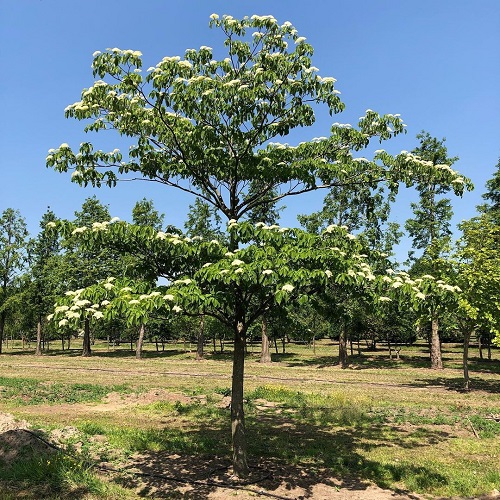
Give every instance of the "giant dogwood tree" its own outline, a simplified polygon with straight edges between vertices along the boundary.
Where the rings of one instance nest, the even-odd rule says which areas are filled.
[[[312,63],[313,48],[288,21],[280,25],[273,16],[254,16],[241,19],[213,14],[209,25],[224,32],[224,49],[215,50],[207,46],[187,50],[183,56],[166,57],[143,74],[141,52],[114,48],[94,53],[93,72],[100,79],[82,92],[81,100],[66,108],[66,116],[86,121],[85,132],[112,130],[131,141],[129,152],[96,150],[90,142],[83,142],[77,151],[65,143],[49,152],[46,164],[60,172],[72,171],[72,180],[82,185],[115,186],[120,180],[143,179],[187,192],[213,206],[228,222],[228,246],[210,242],[189,241],[177,234],[149,234],[147,229],[135,229],[113,224],[76,233],[108,245],[105,236],[123,231],[121,246],[127,241],[158,253],[153,260],[171,279],[173,291],[164,295],[178,297],[176,307],[186,313],[211,314],[230,325],[234,333],[234,351],[231,414],[233,442],[233,464],[235,475],[244,476],[248,473],[243,406],[244,345],[248,326],[273,305],[296,299],[330,277],[349,286],[373,274],[360,266],[354,236],[335,228],[315,236],[300,231],[240,222],[258,207],[307,192],[339,186],[386,184],[389,190],[396,191],[401,182],[411,186],[419,175],[431,173],[436,182],[451,186],[461,193],[460,176],[446,165],[431,165],[406,152],[393,156],[379,149],[371,161],[359,154],[374,139],[382,142],[404,131],[404,124],[399,115],[381,115],[369,109],[355,127],[335,122],[327,135],[292,146],[278,141],[294,129],[314,124],[316,107],[325,106],[332,116],[345,109],[332,77],[323,77]],[[260,190],[249,192],[251,183],[258,183]]]

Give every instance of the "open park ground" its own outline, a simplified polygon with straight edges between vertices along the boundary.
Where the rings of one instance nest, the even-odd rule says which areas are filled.
[[[325,339],[314,347],[287,343],[285,353],[274,354],[272,364],[259,364],[258,346],[248,348],[245,379],[246,417],[251,474],[247,482],[235,482],[231,476],[229,400],[231,371],[231,343],[221,352],[213,353],[208,345],[205,361],[194,361],[195,346],[171,343],[157,353],[154,345],[146,344],[143,359],[137,360],[127,344],[109,349],[105,344],[96,344],[91,358],[81,358],[79,350],[57,350],[55,344],[41,357],[15,343],[9,345],[1,359],[0,394],[0,498],[8,500],[16,498],[87,499],[178,498],[264,498],[361,499],[494,498],[500,489],[500,350],[492,350],[491,359],[481,360],[474,345],[470,352],[471,392],[462,391],[462,352],[459,344],[443,344],[444,370],[430,371],[426,344],[402,348],[400,360],[391,359],[383,346],[373,353],[363,348],[351,358],[350,368],[342,369],[336,365],[337,345]]]

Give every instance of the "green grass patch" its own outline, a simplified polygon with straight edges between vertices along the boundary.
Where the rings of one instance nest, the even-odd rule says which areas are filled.
[[[123,488],[100,478],[91,464],[85,457],[71,456],[62,452],[57,452],[44,455],[24,456],[0,468],[0,490],[10,490],[13,498],[49,498],[53,499],[80,498],[131,498],[130,492]],[[26,489],[29,493],[15,493]]]
[[[137,452],[147,452],[145,451],[158,452],[165,451],[170,453],[189,454],[195,455],[219,453],[228,454],[230,450],[227,433],[222,433],[218,430],[213,431],[207,430],[202,433],[181,429],[166,428],[162,429],[145,429],[117,428],[107,428],[104,433],[108,439],[111,446],[120,448],[127,454]]]
[[[16,406],[47,404],[68,404],[79,403],[100,402],[109,392],[130,393],[131,389],[123,385],[115,385],[110,387],[88,383],[66,384],[54,382],[42,382],[38,380],[29,378],[7,377],[0,376],[0,394],[2,398],[8,400]]]
[[[308,393],[291,389],[284,386],[266,385],[258,387],[246,396],[250,407],[256,407],[258,400],[264,400],[279,403],[279,407],[287,416],[318,425],[334,424],[344,426],[361,424],[366,422],[371,402],[366,398],[353,397],[344,392],[338,391],[326,394]]]

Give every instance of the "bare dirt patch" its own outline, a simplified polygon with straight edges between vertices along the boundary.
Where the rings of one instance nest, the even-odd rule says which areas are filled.
[[[231,475],[231,468],[216,458],[210,458],[202,461],[198,458],[160,453],[136,454],[126,466],[130,474],[125,484],[142,496],[157,498],[175,498],[223,500],[235,496],[244,499],[263,497],[279,499],[346,500],[424,500],[422,496],[406,492],[397,492],[380,488],[371,483],[354,479],[339,479],[331,476],[327,470],[310,470],[269,461],[264,461],[251,468],[251,473],[247,481],[238,481]]]

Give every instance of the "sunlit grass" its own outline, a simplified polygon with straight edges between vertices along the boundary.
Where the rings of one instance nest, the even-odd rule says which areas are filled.
[[[498,395],[500,366],[497,350],[493,361],[473,359],[471,366],[473,392],[461,392],[460,350],[456,345],[444,348],[445,370],[429,371],[427,355],[422,346],[403,348],[401,361],[389,360],[387,351],[367,352],[353,358],[350,368],[343,370],[335,364],[335,346],[326,342],[317,346],[316,354],[307,346],[288,345],[286,354],[273,355],[273,364],[259,364],[257,348],[247,356],[245,402],[250,459],[266,458],[315,470],[326,469],[338,477],[353,476],[374,481],[382,487],[402,489],[439,496],[477,496],[499,488],[500,424],[491,417],[499,414]],[[78,427],[85,455],[124,462],[134,453],[169,453],[200,458],[215,454],[230,459],[230,434],[228,398],[230,394],[231,353],[213,355],[207,349],[207,359],[200,364],[193,361],[194,354],[178,344],[174,350],[161,356],[152,351],[142,360],[137,360],[125,349],[109,354],[103,349],[89,359],[60,352],[48,356],[8,355],[3,358],[0,409],[9,411],[43,429],[73,425]],[[130,491],[112,492],[113,484],[85,466],[74,470],[62,458],[55,472],[42,462],[32,464],[33,474],[25,469],[0,478],[0,488],[9,481],[20,485],[62,485],[70,491],[80,487],[88,498],[126,498]],[[162,399],[162,395],[143,400],[129,399],[153,389],[183,396]],[[109,392],[118,392],[117,408],[102,402]],[[78,412],[71,412],[72,404],[80,403]],[[106,443],[98,450],[95,442]]]

